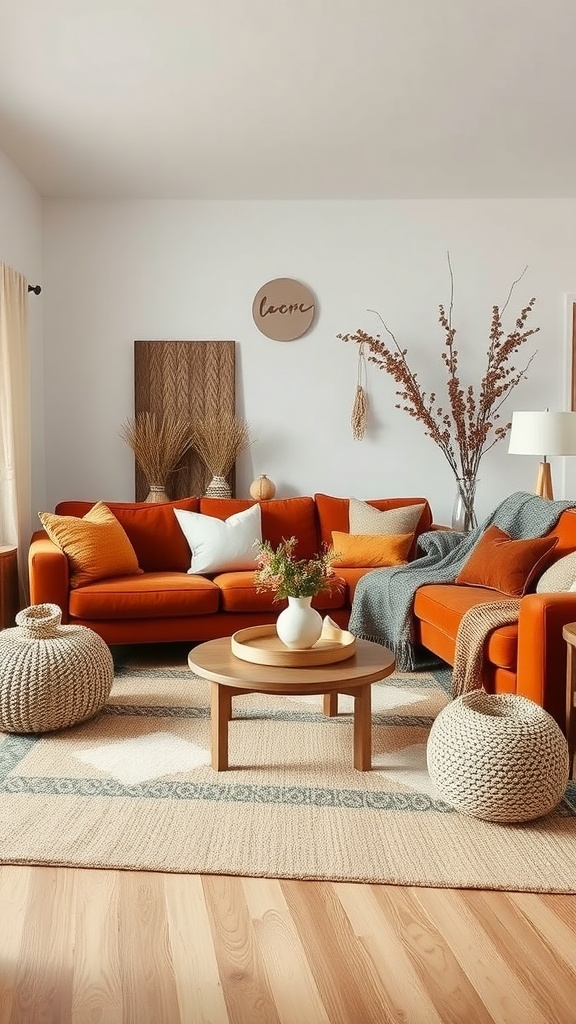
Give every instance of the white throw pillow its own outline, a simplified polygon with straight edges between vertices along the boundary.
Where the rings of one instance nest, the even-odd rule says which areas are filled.
[[[379,510],[366,502],[353,498],[349,498],[349,534],[375,535],[386,534],[405,534],[414,532],[424,509],[424,504],[418,504],[403,506],[387,510]]]
[[[174,513],[192,552],[190,574],[214,573],[227,571],[256,569],[256,561],[257,551],[254,545],[262,540],[261,525],[261,506],[257,504],[248,509],[234,514],[224,521],[211,516],[175,508]]]
[[[568,554],[562,557],[552,564],[542,575],[538,581],[536,588],[536,593],[565,592],[576,589],[576,551]]]

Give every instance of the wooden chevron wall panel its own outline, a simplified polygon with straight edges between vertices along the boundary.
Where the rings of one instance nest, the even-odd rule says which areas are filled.
[[[135,413],[147,411],[160,415],[164,413],[197,418],[213,414],[235,414],[235,341],[134,341]],[[203,494],[212,476],[195,453],[190,452],[182,468],[167,482],[167,493],[171,499]],[[147,481],[136,464],[135,469],[135,497],[138,502],[144,500],[148,491]],[[228,479],[234,493],[234,469]]]

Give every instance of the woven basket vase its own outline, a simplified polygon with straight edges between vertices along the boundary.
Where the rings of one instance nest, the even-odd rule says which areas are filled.
[[[491,695],[482,690],[475,690],[457,698],[439,713],[431,728],[427,745],[427,758],[429,774],[446,803],[463,813],[494,822],[518,822],[531,820],[549,813],[562,799],[569,777],[567,742],[556,722],[545,710],[527,698],[511,694]]]
[[[52,603],[30,606],[16,615],[17,626],[0,632],[0,730],[11,733],[43,733],[65,728],[95,715],[107,701],[113,681],[114,669],[111,652],[102,638],[89,628],[78,625],[61,625],[61,609]]]

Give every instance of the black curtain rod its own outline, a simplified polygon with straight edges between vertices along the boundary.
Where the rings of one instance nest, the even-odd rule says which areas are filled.
[[[29,284],[28,287],[28,292],[33,292],[37,295],[41,294],[41,290],[42,290],[40,285],[34,285],[34,286]]]

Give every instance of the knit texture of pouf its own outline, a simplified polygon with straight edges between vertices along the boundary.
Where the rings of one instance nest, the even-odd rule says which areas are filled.
[[[531,820],[549,813],[562,799],[569,778],[568,749],[566,739],[552,716],[531,700],[513,694],[491,695],[482,690],[474,690],[457,698],[439,713],[431,728],[427,745],[427,759],[429,774],[446,803],[462,813],[494,822],[518,822]]]
[[[113,659],[109,648],[101,637],[88,627],[61,624],[61,609],[52,603],[30,606],[16,615],[17,626],[0,632],[0,730],[11,733],[42,733],[69,727],[95,715],[106,703],[111,689],[114,673]]]

